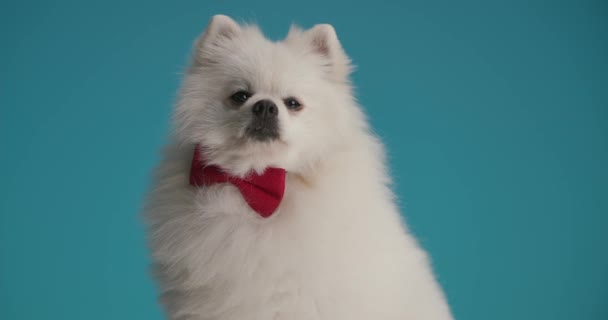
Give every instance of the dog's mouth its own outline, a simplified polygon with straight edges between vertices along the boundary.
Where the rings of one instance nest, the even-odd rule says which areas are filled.
[[[254,119],[246,129],[245,131],[245,135],[252,140],[262,142],[269,142],[280,139],[280,132],[277,120],[276,121],[260,119]]]

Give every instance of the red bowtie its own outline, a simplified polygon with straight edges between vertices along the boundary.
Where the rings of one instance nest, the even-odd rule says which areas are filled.
[[[190,184],[196,186],[211,185],[217,183],[225,183],[229,182],[238,188],[247,204],[262,217],[266,218],[271,216],[279,205],[282,199],[284,193],[286,170],[278,168],[267,168],[261,176],[254,172],[249,174],[244,178],[235,177],[226,173],[219,167],[215,165],[207,165],[201,157],[200,146],[197,145],[194,152],[191,168],[190,177]]]

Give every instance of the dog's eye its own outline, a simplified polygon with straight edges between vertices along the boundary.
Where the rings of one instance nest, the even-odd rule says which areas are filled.
[[[241,104],[245,102],[251,97],[251,93],[242,90],[233,94],[230,98],[233,101],[237,103]]]
[[[287,108],[291,110],[299,110],[302,106],[300,102],[296,99],[292,97],[290,97],[283,100]]]

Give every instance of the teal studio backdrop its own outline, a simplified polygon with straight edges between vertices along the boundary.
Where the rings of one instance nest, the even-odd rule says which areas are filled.
[[[608,319],[608,54],[608,3],[604,1],[375,1],[363,2],[297,1],[0,1],[0,320],[163,319],[156,301],[155,285],[149,277],[143,227],[137,218],[153,167],[169,130],[169,114],[191,44],[213,14],[222,13],[247,21],[257,21],[271,38],[282,39],[292,21],[306,27],[325,22],[334,25],[344,46],[358,67],[354,77],[359,98],[379,136],[386,142],[396,190],[409,225],[433,258],[434,266],[457,320],[539,320]]]

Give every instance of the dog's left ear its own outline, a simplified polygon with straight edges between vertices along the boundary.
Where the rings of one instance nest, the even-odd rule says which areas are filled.
[[[329,24],[319,24],[306,31],[301,31],[298,27],[292,26],[285,41],[288,43],[299,43],[305,45],[311,52],[320,56],[326,60],[326,64],[322,67],[326,67],[332,78],[338,81],[346,81],[353,68],[350,60],[343,50],[334,28]]]

